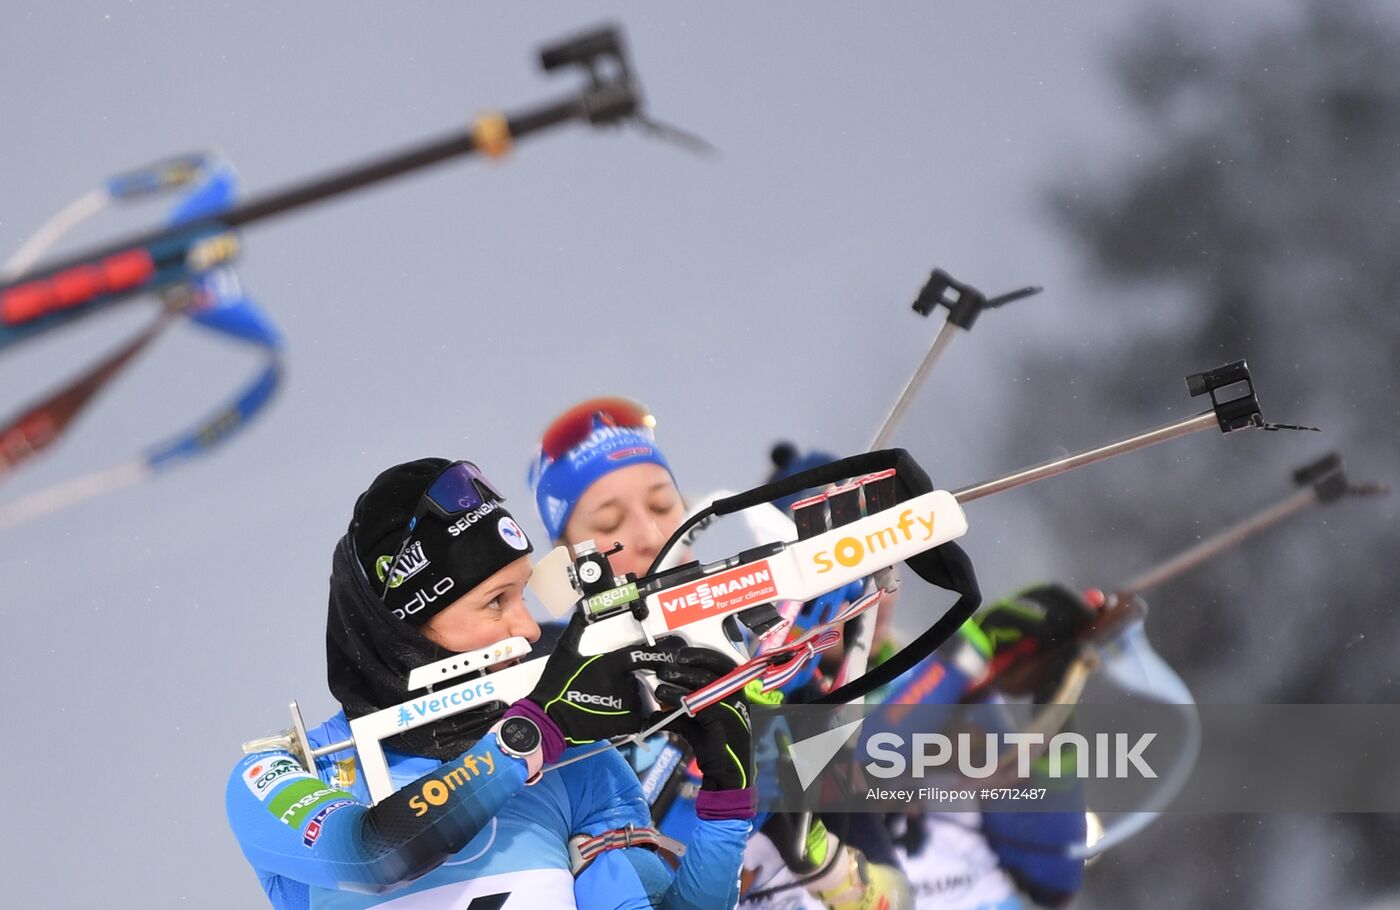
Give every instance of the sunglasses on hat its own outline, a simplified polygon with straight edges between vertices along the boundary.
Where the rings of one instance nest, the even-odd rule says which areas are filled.
[[[505,497],[495,488],[474,463],[463,460],[454,463],[443,469],[429,486],[408,526],[408,530],[412,531],[421,517],[431,512],[446,518],[477,508],[487,501],[504,501]]]
[[[618,397],[601,397],[588,400],[573,406],[552,421],[541,437],[540,449],[541,459],[550,462],[556,461],[589,438],[600,426],[639,430],[650,436],[657,422],[648,408],[635,400]]]
[[[384,576],[385,582],[380,594],[381,599],[387,595],[394,573],[403,557],[419,520],[427,514],[434,514],[441,518],[448,519],[477,508],[490,501],[505,501],[503,497],[473,462],[462,460],[445,467],[428,486],[407,526],[404,537]]]

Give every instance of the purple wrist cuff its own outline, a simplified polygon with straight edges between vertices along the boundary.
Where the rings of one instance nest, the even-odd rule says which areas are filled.
[[[756,814],[756,791],[753,786],[744,789],[724,790],[701,790],[697,796],[695,806],[697,816],[704,820],[753,819]]]
[[[565,741],[561,730],[548,716],[545,711],[528,698],[517,700],[508,708],[503,717],[523,716],[534,722],[541,732],[543,758],[546,764],[551,764],[557,761],[565,748]]]

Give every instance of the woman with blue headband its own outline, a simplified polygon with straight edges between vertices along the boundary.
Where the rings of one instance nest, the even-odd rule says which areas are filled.
[[[605,551],[618,541],[623,549],[608,556],[615,575],[644,575],[687,512],[669,464],[654,439],[655,420],[646,408],[633,400],[613,397],[587,400],[565,411],[544,431],[529,475],[540,516],[553,541],[572,547],[589,540]],[[786,881],[789,886],[754,905],[855,910],[868,907],[908,908],[902,876],[893,867],[868,863],[863,855],[824,833],[820,819],[814,819],[800,856],[774,847],[774,839],[787,844],[793,837],[755,835],[744,858],[746,886],[764,869],[754,888]],[[666,834],[688,842],[694,830],[695,814],[683,798],[667,806],[665,796],[653,803],[654,813]],[[638,769],[648,793],[674,794],[677,786],[650,782],[654,769],[669,767],[659,755],[676,746],[661,746],[637,757],[650,763]],[[722,766],[721,755],[696,754],[703,796],[710,767]],[[823,599],[823,607],[836,607],[841,599],[851,595],[843,590]],[[780,828],[785,818],[775,816],[771,824]],[[785,870],[774,878],[775,868]]]
[[[668,538],[685,516],[685,505],[668,463],[653,439],[654,418],[638,403],[623,398],[600,398],[581,403],[558,417],[543,435],[530,478],[540,516],[552,540],[572,545],[587,540],[597,540],[604,550],[614,541],[624,541],[624,548],[609,557],[616,575],[644,575]]]

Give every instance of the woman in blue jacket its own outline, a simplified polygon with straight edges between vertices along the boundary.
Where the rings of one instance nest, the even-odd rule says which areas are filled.
[[[387,740],[384,748],[396,792],[372,806],[353,749],[321,756],[308,769],[290,752],[272,749],[247,756],[235,766],[225,790],[231,827],[274,907],[513,910],[561,907],[722,908],[735,904],[740,860],[754,811],[752,788],[712,787],[701,811],[703,824],[674,871],[653,851],[657,844],[635,774],[613,749],[543,774],[577,747],[640,729],[643,709],[634,674],[645,669],[684,692],[714,679],[714,662],[665,640],[658,647],[583,658],[575,648],[583,625],[577,616],[550,655],[533,692],[509,706],[492,701]],[[348,720],[413,700],[407,674],[418,666],[519,635],[533,642],[540,634],[523,601],[532,546],[479,470],[469,463],[425,458],[383,471],[357,502],[351,524],[333,556],[327,638],[329,685],[343,710],[309,735],[313,749],[348,738]],[[753,761],[747,727],[733,723],[734,711],[711,710],[699,714],[687,731],[716,780],[732,784],[734,756]],[[489,671],[476,690],[484,700],[493,694]]]

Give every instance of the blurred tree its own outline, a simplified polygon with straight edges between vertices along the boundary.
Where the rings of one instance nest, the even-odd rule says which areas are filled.
[[[1356,3],[1315,0],[1239,42],[1173,11],[1153,15],[1114,54],[1114,74],[1145,129],[1135,157],[1061,179],[1048,194],[1054,218],[1088,251],[1093,319],[1077,345],[1043,345],[1018,366],[1040,389],[1073,387],[1075,403],[1057,405],[1041,390],[1015,420],[1015,447],[1024,458],[1046,457],[1049,440],[1069,449],[1186,412],[1180,376],[1247,355],[1269,419],[1321,425],[1326,435],[1243,433],[1223,439],[1176,443],[1044,486],[1042,501],[1076,582],[1108,585],[1287,492],[1287,470],[1336,447],[1357,479],[1400,480],[1400,255],[1400,37],[1393,12]],[[1180,669],[1202,702],[1394,702],[1400,644],[1397,509],[1393,498],[1319,510],[1156,592],[1149,629],[1163,654]],[[1106,860],[1086,888],[1086,905],[1120,907],[1347,906],[1400,883],[1394,819],[1230,817],[1167,820]],[[1298,849],[1318,850],[1324,862],[1303,861]]]

